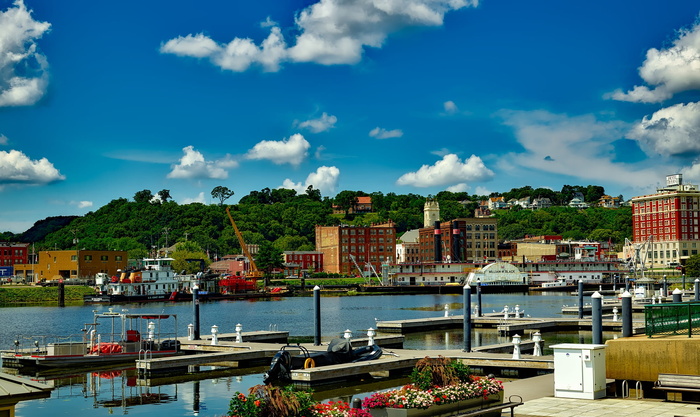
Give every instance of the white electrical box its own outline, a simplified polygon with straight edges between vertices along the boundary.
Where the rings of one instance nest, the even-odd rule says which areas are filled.
[[[598,399],[606,396],[606,380],[605,345],[599,344],[558,344],[550,346],[554,351],[554,387],[555,397],[585,399]]]

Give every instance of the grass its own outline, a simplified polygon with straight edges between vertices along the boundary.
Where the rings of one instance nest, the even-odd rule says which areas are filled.
[[[6,305],[9,304],[39,304],[53,302],[58,302],[58,287],[22,286],[4,285],[0,287],[0,304]],[[93,294],[95,290],[91,287],[85,286],[72,286],[65,286],[64,298],[66,302],[74,302],[78,301],[82,302],[84,295]]]

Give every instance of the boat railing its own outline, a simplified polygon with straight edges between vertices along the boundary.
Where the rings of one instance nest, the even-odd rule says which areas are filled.
[[[87,347],[87,342],[82,334],[77,335],[58,336],[54,335],[34,335],[30,336],[18,335],[14,341],[14,350],[16,354],[30,354],[35,355],[52,354],[83,354]],[[75,351],[80,353],[71,353]]]

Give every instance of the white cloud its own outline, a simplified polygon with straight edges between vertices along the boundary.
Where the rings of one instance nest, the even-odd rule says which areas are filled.
[[[447,114],[454,114],[458,112],[459,110],[456,104],[452,101],[447,101],[443,104],[444,110]]]
[[[204,192],[200,192],[195,198],[185,198],[181,203],[181,204],[202,203],[202,204],[206,203]]]
[[[491,195],[493,191],[490,190],[484,187],[479,186],[475,188],[475,193],[476,195],[485,196]]]
[[[267,159],[278,165],[288,163],[294,166],[297,166],[302,163],[308,154],[308,150],[310,146],[309,142],[300,134],[294,134],[288,139],[280,141],[262,141],[256,144],[246,155],[246,159],[260,160]]]
[[[284,188],[296,190],[299,195],[305,193],[309,185],[312,185],[315,189],[319,189],[321,193],[326,195],[335,193],[337,187],[340,171],[336,166],[321,166],[316,171],[309,174],[304,183],[296,183],[289,179],[285,179],[282,186],[279,188]]]
[[[376,127],[369,132],[369,136],[379,139],[384,139],[402,137],[403,135],[403,131],[399,129],[389,130],[383,129],[385,128]]]
[[[652,89],[647,86],[635,86],[632,90],[625,93],[620,90],[610,93],[607,97],[623,101],[651,103],[660,102],[669,98],[679,92],[700,89],[700,23],[696,23],[692,28],[679,31],[679,35],[671,47],[659,50],[651,47],[647,52],[645,61],[639,69],[640,76]]]
[[[71,201],[70,204],[75,206],[81,209],[86,208],[92,207],[93,206],[93,202],[92,201],[88,201],[82,200],[84,201]]]
[[[271,27],[270,34],[259,47],[250,39],[236,38],[227,44],[220,44],[203,34],[182,36],[172,39],[161,45],[160,52],[183,56],[198,58],[207,58],[215,65],[223,69],[238,72],[246,71],[252,65],[260,65],[266,71],[275,72],[279,70],[279,65],[287,56],[286,46],[279,27]]]
[[[27,10],[23,0],[15,0],[14,4],[4,12],[0,11],[0,66],[0,106],[21,106],[34,104],[44,95],[48,82],[48,64],[44,55],[37,51],[36,41],[42,37],[50,28],[50,24],[46,22],[40,22],[33,19],[31,10]]]
[[[258,64],[268,71],[277,71],[282,62],[311,62],[325,65],[342,64],[355,64],[361,60],[365,47],[380,48],[389,34],[411,27],[422,26],[441,26],[445,13],[469,6],[478,6],[478,0],[321,0],[304,9],[296,15],[295,22],[297,34],[294,46],[287,47],[280,28],[268,17],[261,27],[271,27],[271,32],[259,47],[249,38],[235,38],[227,44],[219,43],[202,34],[182,36],[169,40],[161,46],[161,52],[198,58],[209,58],[212,63],[224,69],[236,71],[244,71],[254,64]]]
[[[410,185],[418,187],[427,187],[461,183],[465,181],[483,181],[492,179],[494,175],[493,171],[487,168],[478,156],[473,155],[468,159],[462,162],[458,156],[454,154],[448,154],[431,166],[427,165],[423,165],[418,171],[404,174],[396,181],[397,185]]]
[[[238,163],[228,156],[220,160],[210,161],[206,161],[202,153],[195,150],[193,146],[188,146],[182,149],[184,154],[177,164],[172,165],[172,171],[168,173],[167,178],[180,179],[224,179],[228,178],[228,169],[237,167]]]
[[[468,191],[471,188],[465,183],[460,183],[448,187],[447,186],[446,191],[454,192],[455,193]]]
[[[42,185],[66,179],[45,157],[39,160],[32,160],[23,153],[16,150],[11,150],[8,152],[4,151],[0,151],[0,186],[9,184],[36,185]]]
[[[614,161],[618,158],[614,151],[613,142],[623,137],[628,125],[618,121],[599,121],[592,115],[570,117],[566,115],[550,113],[546,111],[505,111],[500,114],[504,117],[504,123],[514,129],[516,139],[526,151],[508,154],[501,159],[499,166],[505,171],[510,170],[519,175],[515,170],[519,168],[534,169],[552,174],[565,175],[602,182],[613,181],[623,185],[646,187],[650,184],[655,184],[664,174],[665,167],[645,164],[637,166]]]
[[[298,127],[306,129],[314,133],[318,133],[330,130],[334,127],[337,120],[337,116],[329,115],[324,112],[320,118],[305,121],[298,124]]]
[[[0,145],[7,145],[9,141],[7,137],[3,134],[0,134]]]
[[[650,117],[645,117],[633,127],[627,135],[628,138],[640,141],[644,150],[664,155],[677,155],[700,154],[700,102],[684,104],[680,103],[657,111]]]

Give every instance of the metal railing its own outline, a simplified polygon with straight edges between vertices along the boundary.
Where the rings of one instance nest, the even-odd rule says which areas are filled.
[[[674,335],[687,334],[689,338],[694,334],[700,334],[700,302],[683,302],[681,303],[673,303],[649,305],[645,305],[645,332],[648,337],[656,335]]]

